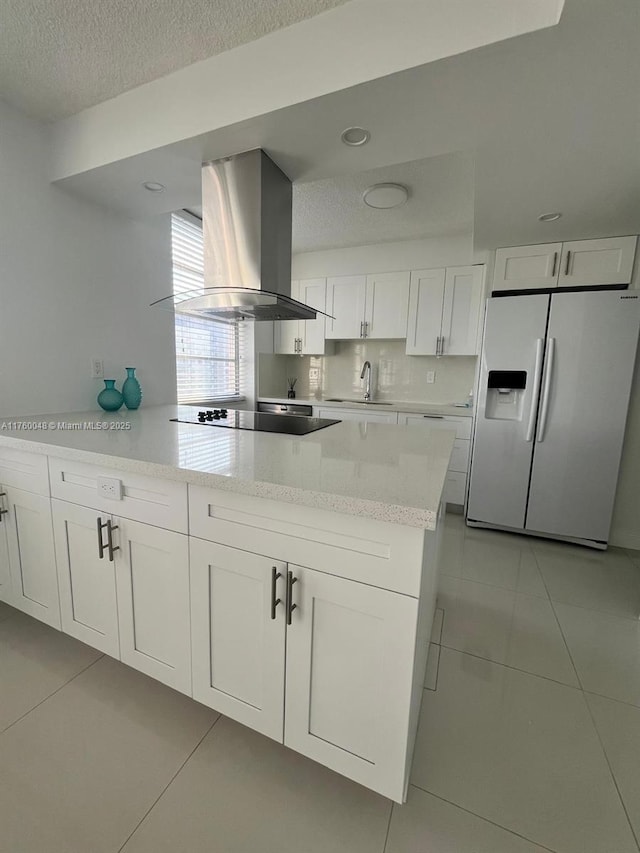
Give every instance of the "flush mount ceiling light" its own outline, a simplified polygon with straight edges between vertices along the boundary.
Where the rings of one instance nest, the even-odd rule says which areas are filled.
[[[141,184],[143,188],[150,192],[157,193],[161,193],[166,189],[165,185],[158,182],[152,181],[146,181]]]
[[[546,213],[539,216],[538,219],[541,222],[551,222],[556,221],[562,217],[562,213],[558,212],[551,213]]]
[[[407,201],[409,194],[407,187],[396,183],[381,183],[369,187],[363,194],[363,200],[366,205],[372,208],[379,209],[391,209],[402,205]]]
[[[361,146],[368,142],[370,138],[370,132],[364,128],[358,127],[349,127],[342,132],[341,139],[345,145],[353,147]]]

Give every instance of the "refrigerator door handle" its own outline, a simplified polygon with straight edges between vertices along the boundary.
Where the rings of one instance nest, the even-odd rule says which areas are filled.
[[[526,441],[530,443],[533,439],[536,416],[539,401],[542,366],[543,346],[544,342],[542,338],[536,339],[536,352],[534,372],[532,398],[529,418],[526,435]]]
[[[542,442],[544,438],[548,414],[553,368],[555,349],[555,338],[549,337],[547,345],[547,352],[545,360],[545,364],[543,384],[543,392],[540,420],[537,438],[537,442]]]

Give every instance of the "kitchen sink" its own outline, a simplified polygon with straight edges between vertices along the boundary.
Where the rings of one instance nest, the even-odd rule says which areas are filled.
[[[360,399],[346,398],[328,398],[323,402],[335,402],[356,404],[373,405],[392,405],[392,402],[382,401],[376,401]]]

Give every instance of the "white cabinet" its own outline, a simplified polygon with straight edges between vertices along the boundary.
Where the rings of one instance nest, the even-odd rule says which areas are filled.
[[[368,275],[366,282],[365,315],[364,320],[364,337],[374,339],[401,339],[406,337],[409,297],[410,272],[396,272]]]
[[[65,632],[182,692],[190,693],[190,653],[188,543],[187,536],[55,499],[52,504],[61,601],[62,627]]]
[[[481,264],[430,270],[415,271],[411,273],[409,316],[407,331],[406,353],[410,355],[474,355],[478,354],[480,317],[484,291],[484,268]]]
[[[405,757],[418,612],[418,600],[216,543],[191,539],[193,698],[378,791],[396,799],[402,796],[406,769]]]
[[[470,445],[472,422],[472,418],[429,414],[406,413],[400,412],[398,416],[398,423],[410,425],[421,428],[455,430],[456,435],[445,482],[443,497],[445,502],[458,505],[464,505],[465,499],[470,457]]]
[[[560,287],[576,287],[621,284],[628,284],[631,280],[637,239],[633,236],[545,244],[497,249],[496,254],[493,291],[538,289]]]
[[[364,275],[335,277],[327,279],[327,312],[334,319],[327,319],[326,337],[332,339],[351,339],[364,337],[364,329],[367,277]]]
[[[631,281],[637,238],[633,236],[568,242],[563,243],[559,272],[559,287],[602,285],[626,284]]]
[[[365,423],[384,423],[397,424],[397,411],[385,411],[385,406],[375,407],[370,405],[368,408],[358,409],[334,408],[324,406],[318,407],[314,407],[313,411],[314,417],[338,419],[345,421],[353,421]]]
[[[4,521],[5,512],[0,515],[0,601],[11,603],[12,592],[9,557],[8,545],[6,529],[6,524]],[[0,498],[0,514],[4,508],[2,496]]]
[[[557,286],[562,249],[562,243],[552,243],[527,246],[504,248],[496,250],[493,286],[493,290],[522,290],[548,288]]]
[[[6,538],[11,578],[11,590],[10,601],[12,605],[37,619],[60,629],[60,613],[56,567],[54,552],[50,500],[48,496],[33,493],[6,485],[1,488],[3,505],[2,524],[6,526]]]
[[[244,551],[193,538],[190,543],[191,561],[191,612],[193,663],[193,698],[280,742],[283,738],[285,641],[285,595],[286,567],[284,563]]]
[[[53,499],[52,506],[60,591],[60,600],[63,631],[115,658],[119,658],[119,639],[115,571],[113,562],[109,562],[110,552],[103,547],[107,540],[106,525],[112,521],[108,513],[102,516],[92,509]]]
[[[119,549],[115,556],[116,582],[118,601],[118,619],[120,642],[120,658],[122,662],[179,691],[191,695],[191,661],[189,579],[189,549],[186,535],[121,518],[113,518],[118,528],[117,537]]]
[[[418,612],[418,600],[290,564],[288,568],[293,580],[291,606],[295,605],[287,631],[286,672],[285,745],[387,796],[397,799],[404,783],[405,765],[403,757],[407,741],[407,710],[411,703],[412,670]]]
[[[274,353],[279,354],[300,354],[317,355],[328,354],[331,350],[325,339],[325,333],[327,290],[326,279],[322,278],[292,281],[291,294],[293,298],[321,312],[314,320],[295,320],[274,322]]]
[[[407,323],[410,273],[406,271],[332,278],[327,279],[327,310],[335,319],[327,321],[327,337],[339,339],[369,338],[374,339],[384,339],[405,338]]]

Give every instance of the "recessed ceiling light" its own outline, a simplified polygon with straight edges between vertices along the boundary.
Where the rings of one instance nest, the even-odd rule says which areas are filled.
[[[358,127],[349,127],[342,132],[341,139],[345,145],[353,147],[361,146],[368,142],[370,138],[370,132],[364,128]]]
[[[396,183],[381,183],[369,187],[363,194],[363,201],[367,206],[378,209],[391,209],[402,205],[407,201],[409,194],[407,187]]]
[[[152,181],[146,181],[142,183],[142,187],[147,190],[154,193],[161,193],[166,189],[165,185],[158,182]]]
[[[541,222],[552,222],[557,220],[561,218],[562,213],[558,212],[551,213],[546,213],[539,216],[538,219]]]

